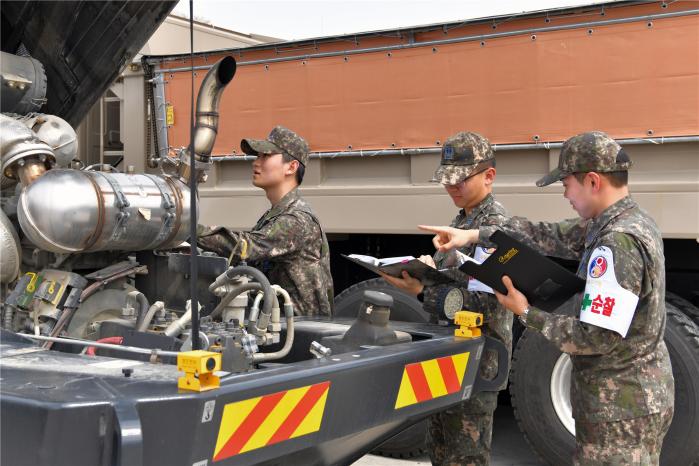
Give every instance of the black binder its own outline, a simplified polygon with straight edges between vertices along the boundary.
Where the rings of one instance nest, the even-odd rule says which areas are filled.
[[[438,270],[425,264],[417,259],[413,259],[405,262],[386,265],[378,266],[341,254],[341,256],[350,261],[376,273],[382,272],[398,278],[402,278],[402,271],[406,271],[414,278],[420,280],[423,285],[427,286],[445,284],[451,283],[455,285],[459,282],[463,282],[467,278],[458,269],[442,270]]]
[[[498,230],[489,239],[497,245],[497,250],[480,265],[473,262],[466,262],[458,269],[505,295],[507,291],[501,279],[505,274],[512,279],[514,286],[526,296],[530,304],[545,311],[553,311],[575,294],[582,291],[585,285],[585,280],[572,273],[528,246]]]

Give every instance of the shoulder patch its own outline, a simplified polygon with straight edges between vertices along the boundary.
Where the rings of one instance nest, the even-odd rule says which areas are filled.
[[[598,278],[602,276],[606,271],[608,267],[607,261],[604,255],[597,255],[590,260],[590,265],[588,271],[588,276],[592,278]]]
[[[615,274],[613,253],[611,249],[601,245],[593,251],[587,266],[587,277],[580,315],[580,321],[614,331],[625,337],[632,322],[639,297],[622,287],[618,282]]]

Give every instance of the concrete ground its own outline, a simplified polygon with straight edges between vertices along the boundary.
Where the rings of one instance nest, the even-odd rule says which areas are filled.
[[[491,460],[491,466],[545,466],[532,451],[517,427],[511,407],[500,405],[495,414]],[[431,464],[428,456],[419,457],[414,459],[404,460],[389,458],[373,455],[366,455],[352,465],[357,466],[426,466]]]

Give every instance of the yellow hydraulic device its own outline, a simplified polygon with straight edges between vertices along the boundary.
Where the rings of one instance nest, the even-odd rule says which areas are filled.
[[[483,314],[469,311],[462,310],[455,313],[454,320],[455,324],[459,326],[455,331],[455,337],[473,338],[481,336],[481,331],[480,327],[483,323]]]
[[[183,371],[185,375],[178,379],[178,388],[200,392],[218,388],[220,385],[220,378],[213,373],[221,369],[221,354],[202,350],[194,350],[196,351],[182,352],[177,355],[177,366],[178,370]]]

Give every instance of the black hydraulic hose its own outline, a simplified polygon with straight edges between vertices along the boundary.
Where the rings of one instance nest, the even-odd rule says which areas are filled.
[[[262,285],[256,282],[252,282],[235,286],[233,289],[223,296],[220,302],[208,316],[212,319],[216,318],[231,301],[235,298],[242,293],[252,290],[262,290]]]
[[[271,314],[271,310],[275,299],[275,293],[270,284],[266,276],[259,270],[249,266],[244,266],[240,266],[232,267],[218,277],[209,287],[209,291],[213,291],[220,286],[231,281],[234,277],[243,275],[250,277],[262,286],[262,290],[264,294],[264,302],[261,312],[265,314]]]

